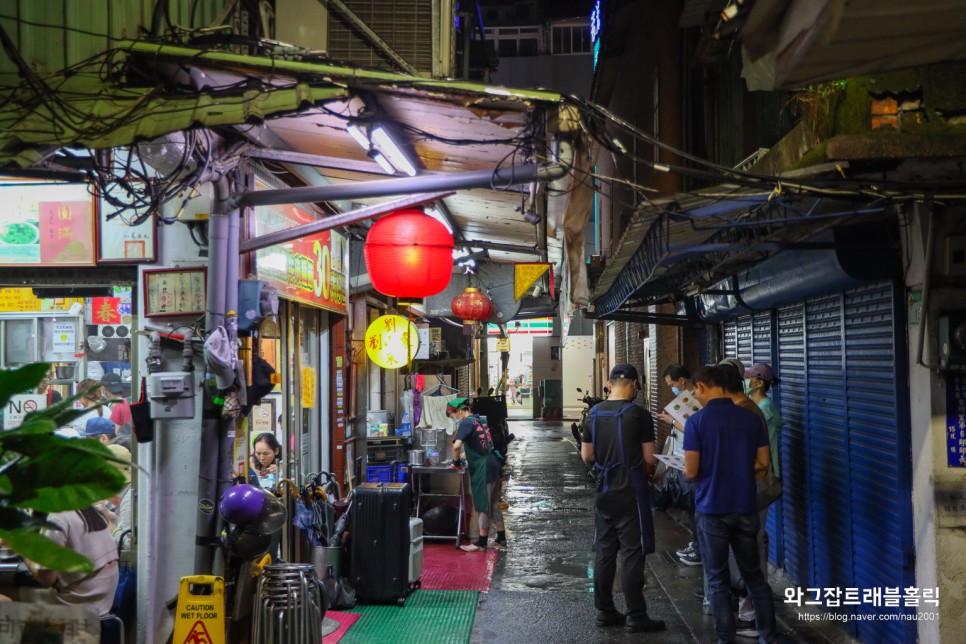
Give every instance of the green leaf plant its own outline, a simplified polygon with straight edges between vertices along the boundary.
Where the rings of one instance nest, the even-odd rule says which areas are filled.
[[[74,402],[99,390],[98,385],[41,410],[27,414],[18,428],[0,432],[0,537],[7,547],[44,568],[67,572],[89,572],[93,570],[91,562],[72,550],[61,546],[44,535],[42,531],[58,529],[46,520],[47,513],[80,510],[120,492],[125,484],[124,475],[110,463],[128,464],[113,456],[108,448],[96,440],[63,438],[53,432],[92,409],[73,409]],[[50,370],[50,364],[36,363],[12,370],[0,370],[0,406],[5,406],[14,395],[34,390]]]

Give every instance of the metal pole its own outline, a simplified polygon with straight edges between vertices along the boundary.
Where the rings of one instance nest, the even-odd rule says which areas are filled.
[[[317,221],[283,230],[263,235],[257,238],[248,240],[240,244],[240,253],[247,253],[310,235],[315,233],[383,215],[399,209],[416,206],[435,201],[454,194],[453,192],[437,192],[439,193],[423,194],[407,197],[376,205],[366,207],[323,218]]]
[[[231,196],[232,206],[248,206],[330,201],[389,196],[427,192],[447,191],[477,188],[505,188],[513,185],[529,183],[533,181],[550,181],[564,176],[570,171],[573,160],[573,151],[569,141],[563,140],[559,144],[558,158],[555,162],[489,170],[428,176],[422,176],[286,189],[236,193]]]
[[[199,443],[198,506],[196,518],[195,574],[212,574],[219,518],[216,506],[219,500],[217,496],[221,447],[220,442],[225,433],[221,419],[204,415]],[[207,278],[207,296],[206,329],[209,333],[225,322],[226,292],[229,258],[230,215],[228,205],[230,186],[227,178],[222,176],[214,180],[214,197],[209,218],[209,258]],[[203,387],[202,407],[208,408],[207,387]],[[235,269],[237,281],[237,265]]]

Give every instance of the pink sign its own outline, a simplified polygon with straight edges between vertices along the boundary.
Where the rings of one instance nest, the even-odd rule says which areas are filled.
[[[93,224],[92,201],[39,202],[40,254],[41,264],[90,264],[94,262]]]

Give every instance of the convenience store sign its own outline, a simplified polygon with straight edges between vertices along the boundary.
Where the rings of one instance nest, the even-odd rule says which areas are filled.
[[[282,297],[300,301],[345,314],[347,310],[347,283],[344,264],[345,238],[336,231],[324,231],[319,233],[256,251],[255,265],[258,278],[274,286]],[[315,217],[293,205],[278,205],[255,207],[255,235],[259,236],[315,221]]]

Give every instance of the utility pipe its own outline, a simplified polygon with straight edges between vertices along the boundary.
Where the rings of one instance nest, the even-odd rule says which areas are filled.
[[[556,161],[539,164],[529,164],[518,167],[427,176],[423,176],[274,190],[243,192],[231,195],[230,202],[233,207],[334,201],[418,193],[480,188],[491,188],[502,189],[513,185],[529,183],[533,181],[551,181],[565,176],[571,169],[573,162],[573,151],[569,140],[560,140]]]
[[[228,429],[219,414],[213,413],[208,398],[208,387],[199,388],[203,412],[199,442],[198,500],[197,504],[194,573],[199,574],[212,574],[215,554],[218,542],[219,515],[217,511],[220,465],[223,443],[227,441]],[[213,179],[214,195],[208,223],[209,257],[207,276],[207,296],[206,329],[208,333],[225,324],[227,293],[228,264],[232,261],[236,262],[235,273],[237,283],[237,252],[231,258],[229,244],[233,217],[238,218],[238,209],[230,204],[230,185],[227,177],[222,174]]]
[[[918,333],[918,346],[916,354],[916,364],[931,370],[933,365],[928,364],[923,358],[926,325],[929,318],[929,311],[933,258],[937,226],[935,220],[939,216],[934,205],[930,204],[929,208],[924,207],[928,212],[929,217],[926,244],[923,287],[922,291],[921,310]]]
[[[407,197],[342,213],[280,231],[265,234],[253,239],[241,242],[239,247],[241,253],[247,253],[303,237],[323,231],[387,214],[396,210],[416,206],[435,201],[454,194],[453,192],[438,192]]]

